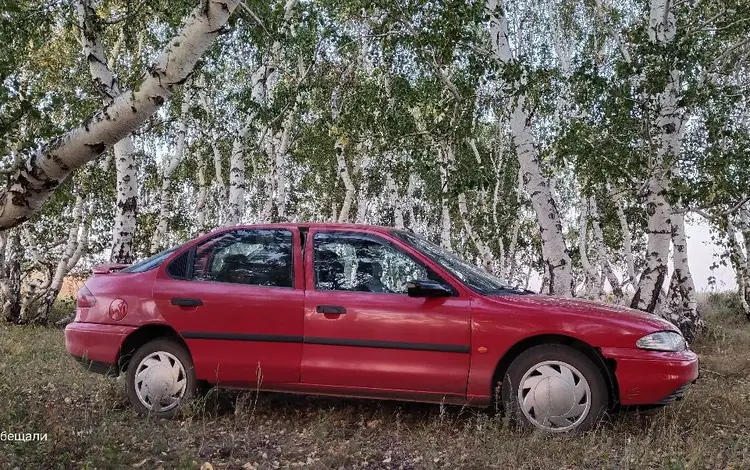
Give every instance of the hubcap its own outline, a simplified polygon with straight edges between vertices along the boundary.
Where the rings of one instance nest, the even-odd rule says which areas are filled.
[[[135,388],[138,399],[148,409],[154,411],[167,411],[177,406],[184,395],[187,387],[187,377],[182,363],[172,354],[162,351],[158,351],[149,355],[138,364],[135,376]]]
[[[531,423],[540,428],[551,431],[560,432],[566,431],[575,427],[586,418],[590,410],[591,390],[586,378],[574,367],[569,364],[558,361],[545,361],[534,366],[528,370],[521,380],[518,392],[518,401],[525,416]]]

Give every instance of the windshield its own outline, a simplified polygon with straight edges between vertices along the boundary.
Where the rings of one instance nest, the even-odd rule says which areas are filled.
[[[424,238],[407,231],[398,230],[391,232],[396,236],[445,268],[468,287],[482,294],[488,295],[499,294],[525,294],[534,292],[524,289],[514,287],[504,283],[498,278],[482,269],[463,260],[455,254],[446,250]]]
[[[146,259],[138,262],[126,268],[119,271],[120,272],[124,272],[137,273],[147,271],[158,266],[170,255],[182,245],[178,245],[169,249],[165,250]]]

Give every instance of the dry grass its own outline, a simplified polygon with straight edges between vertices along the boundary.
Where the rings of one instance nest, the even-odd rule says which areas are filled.
[[[705,309],[710,311],[707,334],[695,347],[702,357],[703,375],[682,401],[661,409],[623,412],[612,418],[612,422],[594,433],[576,436],[550,436],[511,428],[503,420],[479,410],[427,405],[301,397],[220,391],[195,404],[181,421],[162,421],[138,417],[129,408],[122,381],[87,373],[64,353],[62,331],[35,327],[0,326],[0,432],[40,432],[49,434],[46,442],[0,442],[0,468],[197,468],[209,461],[214,468],[284,468],[288,467],[335,468],[608,468],[628,469],[643,468],[750,468],[750,325],[731,311],[731,303],[724,297],[704,298]]]

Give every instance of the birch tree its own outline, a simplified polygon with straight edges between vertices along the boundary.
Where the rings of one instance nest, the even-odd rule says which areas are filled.
[[[137,178],[135,158],[135,147],[129,134],[113,145],[113,150],[117,179],[117,195],[116,210],[112,239],[112,248],[110,260],[115,263],[131,263],[133,259],[133,238],[136,227],[137,201]],[[83,53],[88,64],[92,82],[104,101],[105,106],[111,104],[115,98],[122,94],[119,81],[112,72],[112,65],[119,52],[119,46],[117,46],[108,60],[101,39],[101,22],[90,0],[79,0],[77,7]],[[120,34],[117,45],[123,41],[124,28]]]
[[[524,65],[519,62],[512,53],[508,31],[507,9],[497,0],[487,0],[485,7],[489,22],[490,45],[493,58],[505,75],[512,76],[512,79],[499,84],[501,88],[509,97],[508,111],[510,116],[510,128],[525,187],[530,196],[534,209],[542,240],[542,254],[549,279],[549,294],[564,296],[572,296],[572,265],[562,230],[561,217],[550,187],[549,180],[544,176],[539,155],[534,145],[530,124],[532,119],[528,105],[528,98],[525,93],[529,78]]]
[[[165,47],[147,75],[136,89],[122,93],[81,125],[33,150],[26,152],[19,166],[9,177],[5,187],[0,190],[0,230],[8,229],[25,221],[37,211],[72,171],[98,156],[121,140],[145,121],[171,96],[173,89],[189,78],[198,60],[219,34],[232,12],[239,2],[235,0],[203,0],[192,12],[179,34]]]

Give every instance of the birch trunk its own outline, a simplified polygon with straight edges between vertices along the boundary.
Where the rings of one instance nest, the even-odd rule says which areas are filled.
[[[623,294],[621,284],[609,260],[603,234],[602,226],[597,204],[594,197],[589,197],[589,207],[591,222],[593,230],[593,242],[596,250],[598,262],[601,267],[602,273],[610,285],[613,294],[618,302],[622,300]]]
[[[228,213],[226,219],[228,225],[235,225],[240,224],[244,217],[245,209],[245,180],[244,141],[249,131],[249,126],[245,126],[234,139],[230,160],[229,179]]]
[[[627,273],[629,283],[635,288],[637,288],[634,257],[632,246],[632,236],[629,225],[622,203],[622,194],[617,194],[614,198],[615,206],[620,226],[623,248],[623,254],[626,261]]]
[[[63,253],[58,263],[51,281],[45,292],[43,294],[35,318],[22,318],[25,323],[46,324],[55,301],[62,287],[65,276],[77,263],[83,251],[79,250],[79,246],[85,242],[80,235],[86,232],[83,210],[84,206],[84,200],[82,195],[78,193],[74,207],[66,245]],[[30,291],[27,295],[30,299],[33,295]]]
[[[475,246],[480,256],[484,269],[491,273],[493,258],[490,248],[482,240],[473,228],[468,218],[469,217],[465,193],[461,192],[458,197],[458,201],[459,213],[463,223],[465,231]]]
[[[201,153],[196,153],[197,166],[198,190],[196,200],[196,229],[195,234],[196,236],[204,234],[206,231],[206,210],[207,186],[205,172],[205,162]]]
[[[389,200],[394,216],[394,226],[398,229],[404,229],[404,219],[396,183],[392,175],[389,173],[386,180],[386,185],[388,192]]]
[[[440,243],[441,247],[446,249],[452,251],[451,233],[452,223],[450,212],[448,193],[448,168],[453,159],[451,144],[447,144],[439,148],[439,165],[441,192],[441,220]]]
[[[291,142],[291,130],[293,125],[294,113],[291,111],[285,120],[279,144],[276,149],[276,159],[275,163],[276,171],[276,215],[277,221],[282,222],[287,221],[286,206],[286,201],[287,197],[286,192],[286,175],[288,155]]]
[[[540,230],[542,245],[542,254],[549,277],[549,293],[553,295],[572,296],[573,283],[572,266],[563,235],[561,219],[548,179],[543,174],[538,153],[534,145],[530,126],[531,117],[526,107],[526,97],[523,90],[526,83],[526,77],[523,73],[516,82],[502,84],[510,88],[513,95],[509,102],[511,132],[525,186],[530,196]],[[515,67],[517,63],[512,54],[508,40],[508,29],[506,13],[497,0],[487,0],[485,6],[490,22],[489,30],[493,57],[503,67]]]
[[[126,91],[120,95],[80,126],[28,153],[20,169],[11,176],[6,187],[0,190],[0,230],[8,229],[25,221],[39,209],[71,172],[98,156],[132,132],[154,113],[171,95],[173,88],[183,83],[192,73],[197,61],[220,33],[239,0],[207,0],[193,10],[182,30],[163,50],[156,62],[134,91]]]
[[[218,144],[218,134],[214,131],[212,134],[212,143],[211,143],[214,167],[214,179],[220,190],[220,192],[225,198],[227,195],[226,183],[223,176],[223,165],[221,153]]]
[[[350,176],[347,165],[345,155],[345,143],[343,138],[339,138],[335,145],[335,152],[338,171],[345,188],[345,192],[344,199],[341,210],[338,216],[338,223],[345,223],[349,221],[349,215],[355,192],[355,187]]]
[[[187,136],[187,130],[191,100],[191,94],[187,89],[181,106],[180,117],[180,121],[178,125],[175,152],[169,159],[163,173],[160,193],[159,210],[157,225],[151,240],[151,253],[153,254],[161,251],[165,248],[168,228],[168,220],[171,213],[172,206],[171,199],[171,191],[172,175],[182,160],[185,152]]]
[[[131,137],[127,136],[114,145],[114,154],[117,180],[116,187],[116,199],[115,218],[112,238],[113,238],[110,261],[116,263],[128,264],[133,262],[133,240],[137,225],[137,169],[134,156],[135,150]]]
[[[674,248],[673,259],[673,265],[672,284],[675,291],[679,293],[680,304],[668,312],[669,320],[678,326],[688,341],[692,341],[703,324],[698,309],[695,284],[688,264],[688,250],[684,217],[683,213],[674,213],[672,217],[672,243]]]
[[[368,181],[369,177],[368,170],[369,160],[366,156],[358,161],[360,162],[359,169],[359,187],[357,193],[357,207],[356,218],[355,220],[357,224],[363,224],[366,222],[368,206],[368,200],[367,196],[368,190]]]
[[[584,296],[590,298],[602,298],[604,293],[600,290],[595,293],[594,288],[596,282],[599,277],[599,273],[590,263],[588,255],[588,218],[585,203],[581,205],[579,225],[579,233],[578,242],[579,254],[581,259],[581,263],[585,273],[585,280],[584,285],[585,287]]]
[[[680,75],[675,65],[669,72],[664,90],[656,95],[651,100],[658,112],[655,124],[651,130],[655,148],[649,178],[646,185],[646,211],[648,219],[647,230],[648,237],[645,269],[641,276],[630,307],[654,313],[659,302],[667,272],[667,265],[672,232],[672,209],[666,197],[669,191],[669,180],[672,174],[671,167],[680,150],[681,143],[682,111],[679,107],[680,91]],[[676,32],[676,24],[670,0],[651,0],[648,34],[651,42],[664,48],[673,42]]]
[[[750,302],[747,295],[750,291],[750,268],[748,268],[748,258],[743,251],[737,238],[737,232],[735,228],[730,215],[726,215],[726,222],[728,242],[731,263],[734,269],[738,295],[741,311],[750,322]],[[746,248],[750,242],[747,238],[743,237]]]
[[[20,263],[23,252],[21,246],[19,230],[15,229],[2,233],[3,264],[0,268],[2,271],[3,315],[7,322],[14,324],[20,322],[21,308],[21,267]]]
[[[134,156],[135,150],[132,138],[129,134],[114,145],[113,157],[116,163],[116,195],[115,217],[112,236],[111,262],[128,264],[133,261],[133,239],[137,222],[137,176]],[[111,72],[123,39],[124,29],[114,47],[109,61],[107,61],[100,35],[98,18],[90,0],[79,0],[77,9],[83,52],[88,64],[92,82],[103,98],[105,105],[109,105],[121,92],[118,80]]]

